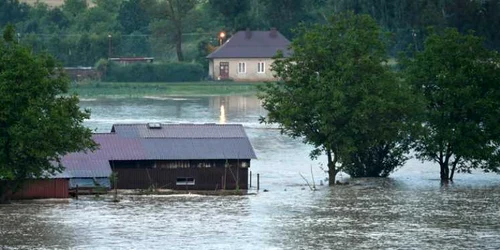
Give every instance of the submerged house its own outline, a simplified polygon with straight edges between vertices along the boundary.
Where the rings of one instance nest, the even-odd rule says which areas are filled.
[[[63,172],[44,179],[31,180],[27,182],[23,189],[11,195],[11,199],[62,198],[68,198],[70,190],[77,188],[90,190],[98,188],[108,189],[112,187],[110,180],[112,172],[118,173],[117,189],[146,189],[151,188],[191,190],[248,189],[248,170],[251,160],[257,157],[242,125],[236,124],[172,124],[150,123],[148,124],[114,124],[110,133],[98,133],[93,135],[93,140],[99,144],[99,148],[93,152],[78,152],[69,154],[62,157],[61,162],[65,168]]]
[[[273,28],[268,31],[253,31],[249,30],[237,32],[226,42],[213,52],[206,57],[209,59],[209,68],[208,72],[210,77],[215,80],[255,81],[271,81],[275,79],[270,67],[274,61],[273,57],[281,50],[284,56],[288,57],[291,53],[289,49],[290,41],[283,36],[280,32]]]
[[[70,181],[81,183],[86,177],[92,180],[110,176],[112,171],[118,174],[117,188],[122,189],[143,189],[152,188],[206,190],[224,189],[248,189],[248,170],[251,160],[257,157],[242,125],[232,124],[221,125],[215,124],[169,124],[151,123],[149,124],[114,124],[110,133],[95,134],[93,138],[100,145],[100,149],[94,152],[69,154],[63,158],[63,164],[70,163],[70,169],[78,170],[78,180],[74,178]]]
[[[111,174],[111,170],[107,161],[96,160],[92,158],[92,153],[87,154],[78,152],[67,155],[60,160],[65,169],[61,173],[57,173],[52,175],[48,175],[44,178],[32,179],[26,181],[21,189],[14,193],[8,193],[8,197],[13,200],[22,199],[66,198],[70,198],[70,191],[77,188],[93,192],[97,189],[109,189],[111,185],[109,178]],[[92,137],[95,139],[95,135]]]
[[[222,189],[248,189],[248,170],[251,160],[257,157],[242,125],[232,124],[221,125],[215,124],[128,124],[114,125],[111,132],[117,141],[122,141],[123,148],[114,148],[116,156],[110,158],[111,169],[118,174],[118,188],[127,189],[138,189],[151,188],[209,190]]]

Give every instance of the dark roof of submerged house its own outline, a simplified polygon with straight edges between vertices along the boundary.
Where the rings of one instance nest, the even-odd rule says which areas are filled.
[[[289,48],[291,42],[283,36],[280,32],[275,29],[271,29],[270,31],[252,31],[248,30],[244,31],[239,31],[236,33],[226,42],[216,50],[207,56],[207,58],[273,58],[280,49],[286,58],[289,56],[291,52]]]
[[[77,178],[107,177],[111,174],[110,161],[119,160],[203,160],[226,159],[255,159],[256,155],[242,125],[236,124],[227,124],[223,125],[213,124],[156,124],[114,124],[110,133],[94,134],[92,139],[101,146],[95,152],[80,152],[68,154],[62,158],[62,163],[65,168],[64,172],[54,177],[58,178],[72,177]]]

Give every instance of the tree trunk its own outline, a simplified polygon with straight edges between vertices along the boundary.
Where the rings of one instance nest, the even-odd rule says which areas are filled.
[[[329,150],[327,151],[328,165],[329,185],[331,186],[335,185],[335,178],[337,173],[338,173],[336,169],[336,162],[332,160],[331,150],[330,152]]]
[[[461,158],[458,156],[455,157],[457,158],[453,161],[452,166],[452,168],[450,176],[450,181],[453,181],[454,174],[456,169],[456,167]]]
[[[6,204],[8,203],[6,199],[6,194],[7,193],[4,192],[0,193],[0,204]]]
[[[178,28],[176,34],[176,50],[178,61],[180,62],[184,61],[182,50],[182,32],[180,28]]]
[[[7,188],[5,183],[0,183],[1,184],[0,187],[0,204],[4,204],[8,203],[7,200]]]
[[[450,179],[449,171],[449,167],[448,164],[440,162],[440,170],[441,168],[440,175],[441,181],[448,182]]]

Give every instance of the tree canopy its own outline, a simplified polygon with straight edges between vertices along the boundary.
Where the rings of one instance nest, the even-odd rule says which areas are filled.
[[[346,11],[352,11],[359,14],[367,14],[374,18],[383,30],[391,32],[389,51],[393,57],[411,44],[415,47],[422,48],[428,25],[441,29],[445,27],[456,27],[462,34],[474,29],[477,35],[485,38],[484,42],[488,48],[500,50],[500,32],[496,32],[500,24],[500,0],[453,0],[386,0],[382,1],[364,0],[258,0],[191,0],[187,1],[169,0],[95,0],[89,5],[86,0],[65,0],[62,6],[49,7],[43,0],[30,5],[15,0],[0,1],[0,29],[9,22],[15,24],[20,42],[32,48],[36,52],[47,51],[66,66],[93,66],[99,59],[108,57],[108,46],[112,47],[113,56],[154,56],[156,61],[172,61],[181,59],[201,63],[206,61],[204,57],[199,57],[199,43],[210,43],[217,45],[217,35],[223,28],[229,36],[236,31],[248,28],[255,30],[268,30],[275,27],[291,41],[295,36],[293,31],[300,23],[319,24],[326,23],[330,15]],[[87,47],[79,45],[83,43],[91,43]],[[112,35],[110,44],[108,40],[108,34]]]
[[[81,111],[78,105],[79,100],[77,96],[67,94],[69,81],[53,58],[46,54],[33,54],[29,49],[18,44],[14,38],[14,29],[8,25],[4,33],[4,39],[0,39],[0,170],[0,203],[5,199],[6,190],[15,191],[28,179],[43,177],[62,170],[63,166],[59,164],[60,156],[77,151],[95,148],[96,144],[91,140],[91,130],[83,126],[82,121],[89,118],[90,114],[89,110]]]
[[[175,49],[178,61],[184,61],[184,55],[182,49],[182,43],[183,39],[182,34],[186,27],[188,22],[187,20],[189,15],[193,10],[196,5],[196,0],[167,0],[165,1],[159,1],[156,6],[158,11],[155,11],[156,17],[160,20],[165,21],[166,28],[161,30],[162,36],[171,37],[174,45],[175,43]]]
[[[25,19],[28,14],[29,10],[29,6],[25,3],[21,3],[17,0],[2,0],[4,1],[0,1],[0,28],[1,28],[9,23],[14,23],[19,22]]]
[[[354,176],[386,176],[393,170],[405,162],[404,154],[408,149],[409,132],[412,122],[410,115],[415,106],[409,87],[395,75],[386,63],[387,57],[386,46],[381,38],[383,34],[373,19],[366,15],[356,15],[350,12],[333,16],[327,25],[301,26],[291,46],[293,53],[289,58],[278,57],[272,67],[280,81],[276,83],[270,83],[263,87],[260,97],[263,101],[264,108],[269,111],[268,115],[262,118],[262,122],[279,124],[282,132],[296,138],[300,138],[315,147],[310,156],[315,157],[322,153],[327,154],[330,185],[334,184],[336,175],[341,169]]]
[[[468,172],[472,168],[482,168],[488,171],[500,172],[500,58],[498,53],[485,48],[481,39],[471,34],[462,35],[455,29],[448,29],[443,32],[433,32],[425,42],[423,51],[417,51],[413,58],[405,60],[405,74],[408,82],[415,87],[416,93],[424,96],[426,108],[423,126],[424,133],[416,141],[416,149],[417,155],[420,159],[433,161],[440,164],[440,176],[443,181],[453,180],[455,170]]]

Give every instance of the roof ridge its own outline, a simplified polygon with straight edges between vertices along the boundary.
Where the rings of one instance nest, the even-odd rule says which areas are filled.
[[[142,125],[146,125],[149,123],[117,123],[112,125],[113,126],[129,126]]]
[[[180,125],[184,125],[182,126],[189,125],[201,125],[208,126],[206,125],[217,126],[242,126],[242,124],[238,123],[230,123],[226,124],[214,123],[162,123],[160,122],[161,125],[173,126]],[[116,123],[118,124],[113,124],[113,126],[128,126],[147,125],[151,123]]]
[[[139,137],[136,139],[234,139],[249,138],[246,136],[240,136],[222,137],[223,136],[215,137],[174,137],[168,136],[170,137]]]

